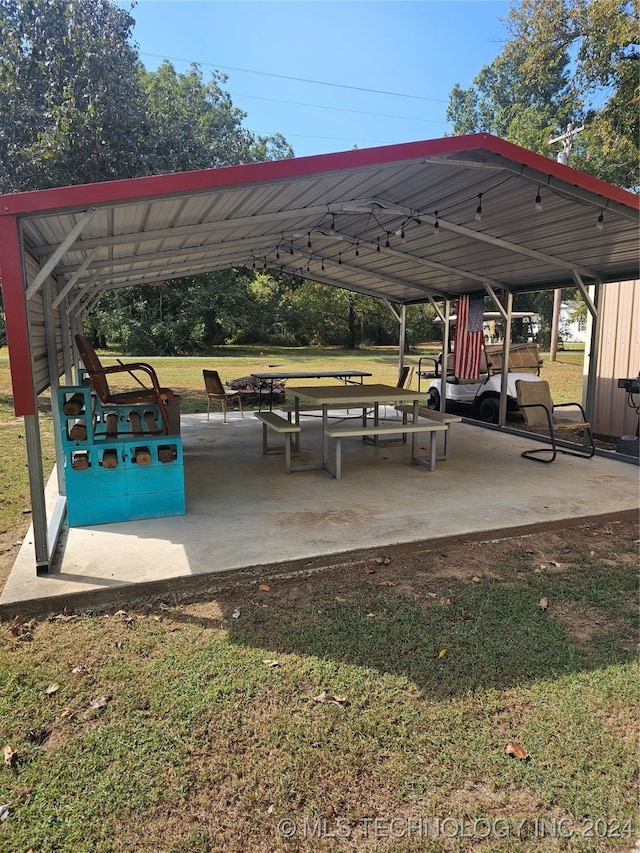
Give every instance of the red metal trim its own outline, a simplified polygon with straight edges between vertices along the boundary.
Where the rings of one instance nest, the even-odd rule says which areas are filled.
[[[0,196],[0,216],[27,214],[73,208],[85,209],[93,205],[123,202],[201,191],[256,182],[281,180],[361,167],[368,167],[423,158],[459,154],[475,150],[484,150],[504,157],[516,165],[529,167],[640,211],[640,199],[634,194],[494,136],[482,133],[373,148],[204,170],[128,179]]]
[[[23,266],[17,221],[15,217],[0,219],[0,245],[2,249],[0,256],[0,270],[10,362],[15,415],[32,415],[36,413],[35,390],[31,365],[31,353],[29,339],[29,331],[26,302],[24,297]]]

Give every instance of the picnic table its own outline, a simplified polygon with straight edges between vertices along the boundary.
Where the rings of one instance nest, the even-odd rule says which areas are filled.
[[[419,402],[424,395],[419,392],[382,384],[362,384],[352,385],[310,386],[291,386],[287,391],[295,400],[295,423],[299,426],[299,411],[300,401],[310,402],[322,409],[322,461],[320,465],[300,466],[292,470],[307,470],[319,468],[326,470],[339,480],[341,476],[341,440],[346,437],[357,436],[375,439],[381,435],[393,433],[411,434],[411,460],[414,464],[425,465],[432,471],[435,467],[435,433],[446,429],[446,425],[436,422],[421,422],[418,416]],[[413,402],[413,424],[381,425],[379,419],[379,405],[392,402]],[[328,411],[331,406],[363,408],[363,426],[351,427],[329,426]],[[429,432],[431,436],[429,462],[417,457],[417,436],[418,432]],[[336,463],[333,469],[329,464],[329,438],[336,440]],[[366,406],[374,406],[373,425],[368,425],[366,421]]]

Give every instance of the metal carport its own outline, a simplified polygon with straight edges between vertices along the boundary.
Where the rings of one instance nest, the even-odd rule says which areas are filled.
[[[579,286],[594,319],[586,399],[587,411],[593,403],[600,286],[638,277],[638,196],[490,135],[477,134],[372,149],[0,196],[0,261],[15,409],[25,420],[37,567],[47,572],[64,516],[64,483],[55,511],[47,520],[37,412],[37,395],[50,386],[54,391],[62,375],[69,383],[77,360],[72,341],[83,319],[106,290],[233,267],[257,267],[289,273],[385,299],[403,323],[405,306],[429,300],[444,318],[445,340],[452,297],[483,289],[509,321],[514,292]]]

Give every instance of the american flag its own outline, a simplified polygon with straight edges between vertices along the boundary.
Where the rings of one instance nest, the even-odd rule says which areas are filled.
[[[469,296],[460,296],[458,302],[454,357],[454,375],[460,379],[479,379],[483,341],[483,295]]]

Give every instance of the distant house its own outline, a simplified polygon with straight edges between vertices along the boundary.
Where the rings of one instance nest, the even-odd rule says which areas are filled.
[[[566,301],[561,303],[559,318],[559,338],[562,343],[586,343],[587,318],[587,312],[585,304],[580,301]]]

